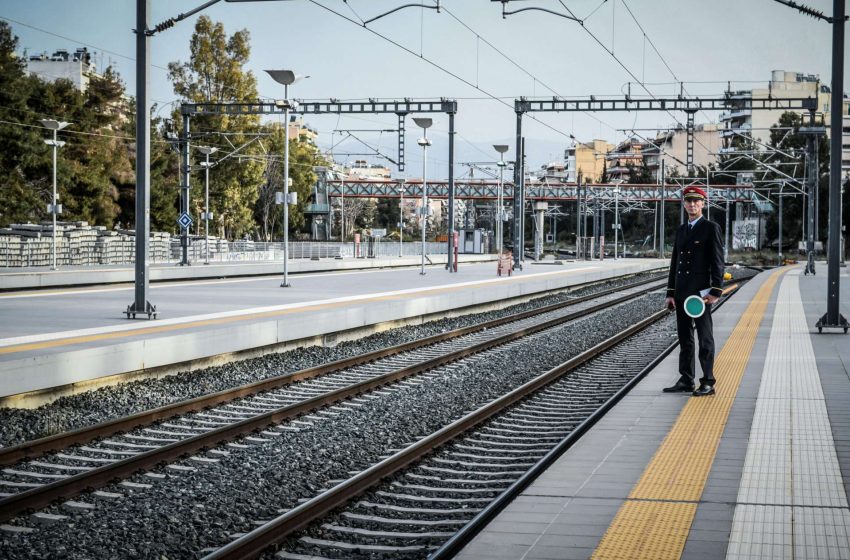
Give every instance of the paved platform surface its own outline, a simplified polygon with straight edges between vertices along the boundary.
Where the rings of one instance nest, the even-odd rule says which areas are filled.
[[[847,500],[850,473],[850,337],[837,330],[818,334],[814,324],[825,311],[826,274],[804,277],[799,266],[760,274],[715,313],[718,395],[700,398],[660,392],[677,379],[678,349],[669,356],[460,553],[458,559],[684,558],[695,559],[850,558],[850,511]],[[850,277],[841,269],[842,314],[850,317]]]
[[[132,285],[0,293],[0,392],[1,397],[81,382],[129,372],[137,372],[254,348],[264,348],[336,332],[456,310],[474,305],[493,304],[547,290],[648,270],[666,268],[667,261],[648,259],[566,262],[562,265],[530,265],[508,277],[496,277],[496,263],[463,264],[455,274],[438,265],[426,268],[425,276],[416,268],[292,275],[289,288],[280,288],[280,276],[190,281],[151,285],[150,298],[160,312],[158,320],[127,320],[122,313],[133,296]]]
[[[46,267],[20,267],[0,268],[0,291],[11,290],[33,289],[134,282],[134,265],[92,265],[88,266],[62,266],[53,271]],[[221,262],[216,260],[205,266],[201,261],[193,261],[192,266],[180,266],[173,263],[154,263],[149,266],[150,282],[282,274],[283,260],[235,260]],[[422,259],[418,256],[399,257],[357,258],[290,259],[288,272],[292,274],[405,266],[417,266]],[[460,264],[496,260],[494,255],[460,254],[457,258]],[[429,255],[431,263],[445,265],[447,258],[445,254]]]

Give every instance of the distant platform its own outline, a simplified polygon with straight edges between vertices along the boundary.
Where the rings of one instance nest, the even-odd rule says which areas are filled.
[[[0,291],[125,283],[134,281],[134,265],[61,266],[56,271],[46,267],[12,268],[0,268]],[[214,261],[207,265],[195,260],[190,266],[182,266],[172,263],[156,263],[150,265],[150,281],[154,282],[283,274],[283,260],[234,260],[225,262]],[[351,258],[293,259],[289,261],[288,272],[294,274],[313,272],[326,272],[344,270],[357,270],[412,266],[419,266],[421,259],[418,255],[401,257]],[[459,263],[481,262],[495,260],[495,255],[479,255],[463,254],[458,256]],[[430,263],[445,265],[447,259],[445,254],[429,255]]]
[[[212,360],[226,359],[233,353],[278,351],[297,345],[333,343],[341,332],[362,335],[370,329],[448,315],[473,306],[501,307],[519,299],[546,291],[643,271],[667,269],[669,261],[654,259],[564,262],[560,265],[528,266],[510,276],[496,277],[497,263],[460,264],[458,273],[449,273],[443,265],[428,266],[422,276],[418,267],[290,275],[291,288],[280,288],[280,277],[250,277],[161,283],[150,286],[150,299],[160,312],[157,320],[127,320],[122,313],[133,298],[133,285],[73,288],[0,293],[0,398],[63,387],[75,390],[87,383],[107,382],[109,377],[127,374],[153,374],[210,365]]]
[[[804,276],[800,265],[761,273],[715,313],[717,395],[696,398],[686,394],[665,394],[660,390],[678,380],[678,348],[482,531],[456,558],[463,560],[524,559],[710,559],[850,558],[850,406],[850,336],[837,329],[818,335],[814,324],[826,310],[826,268],[820,268],[818,276]],[[842,314],[850,317],[850,277],[841,269]]]

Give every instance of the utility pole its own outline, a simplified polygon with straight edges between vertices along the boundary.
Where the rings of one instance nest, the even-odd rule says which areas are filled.
[[[149,68],[148,61],[150,52],[149,26],[150,0],[136,0],[136,101],[137,105],[136,118],[136,148],[135,253],[135,275],[134,300],[125,311],[127,318],[135,318],[137,314],[147,314],[149,318],[157,316],[156,308],[148,301],[149,279],[149,265],[148,260],[150,224],[150,178],[149,174],[150,164],[150,115],[148,95],[147,91],[149,82]]]
[[[665,191],[666,175],[665,161],[662,157],[661,165],[660,208],[660,245],[660,257],[665,259],[665,201],[666,193]]]
[[[180,203],[181,207],[181,216],[189,216],[190,178],[191,169],[190,140],[190,117],[187,115],[183,115],[183,140],[182,147],[183,157],[180,189],[181,193]],[[188,253],[189,239],[189,229],[191,222],[185,221],[180,223],[181,229],[181,243],[182,255],[180,265],[185,266],[190,265]]]
[[[848,322],[839,312],[840,279],[839,270],[841,235],[840,227],[841,217],[841,176],[842,132],[844,41],[844,33],[846,5],[845,0],[833,0],[832,31],[832,69],[830,157],[829,214],[827,301],[827,311],[816,324],[820,333],[823,328],[842,328],[845,334],[848,332]]]
[[[522,232],[521,225],[523,212],[522,203],[522,180],[523,168],[522,151],[523,147],[522,142],[522,119],[523,111],[515,109],[516,117],[516,135],[515,139],[516,145],[514,171],[513,202],[513,251],[514,269],[521,269],[522,247]]]
[[[728,262],[729,244],[729,237],[730,219],[729,215],[730,211],[730,201],[727,194],[726,200],[725,217],[724,240],[724,262]]]
[[[581,196],[582,180],[581,172],[577,175],[576,192],[576,259],[578,259],[581,253],[582,219],[581,220],[582,212],[582,198]]]
[[[809,127],[800,127],[800,133],[806,137],[806,182],[807,204],[806,229],[806,246],[807,260],[803,275],[816,274],[814,259],[815,245],[817,233],[816,216],[816,202],[818,185],[819,163],[819,144],[820,136],[825,134],[825,128],[816,126],[814,108],[810,112]]]

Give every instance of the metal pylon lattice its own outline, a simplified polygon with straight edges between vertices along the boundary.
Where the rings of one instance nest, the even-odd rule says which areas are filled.
[[[405,144],[404,140],[405,134],[405,125],[406,113],[397,113],[398,119],[398,134],[397,138],[398,140],[397,167],[399,172],[403,172],[405,168],[405,155],[404,157]]]
[[[687,116],[686,127],[687,136],[686,153],[686,163],[688,175],[692,177],[694,170],[694,119],[695,111],[689,109],[685,111]]]

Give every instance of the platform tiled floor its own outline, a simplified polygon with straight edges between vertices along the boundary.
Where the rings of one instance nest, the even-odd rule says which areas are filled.
[[[804,277],[792,269],[775,287],[724,430],[681,557],[691,559],[750,558],[850,558],[850,518],[846,495],[850,480],[850,339],[837,331],[819,337],[812,325],[823,312],[826,276]],[[689,398],[660,394],[660,389],[677,379],[675,351],[576,445],[532,485],[457,557],[462,559],[505,558],[589,558]],[[719,349],[725,344],[736,322],[767,275],[763,273],[715,316],[715,334]],[[846,302],[850,287],[847,271],[842,271],[842,293]]]
[[[779,289],[758,399],[752,424],[727,553],[728,559],[763,558],[850,558],[850,513],[808,326],[806,322],[797,270],[784,279]]]

